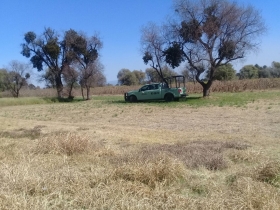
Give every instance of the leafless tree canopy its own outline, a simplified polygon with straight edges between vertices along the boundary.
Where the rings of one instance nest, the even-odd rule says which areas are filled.
[[[217,67],[224,65],[232,61],[243,58],[251,51],[257,49],[260,42],[259,36],[265,32],[265,26],[259,12],[251,6],[241,6],[234,2],[223,0],[201,0],[197,1],[183,0],[174,0],[174,6],[178,19],[173,24],[170,31],[173,35],[173,50],[176,44],[179,44],[182,51],[182,56],[188,63],[190,67],[196,70],[196,79],[203,87],[205,91],[204,96],[208,94],[208,91],[212,83],[214,73]],[[209,69],[209,80],[206,85],[199,77],[201,73]]]
[[[164,58],[163,52],[166,46],[167,41],[164,37],[162,32],[162,28],[157,25],[154,23],[149,23],[146,27],[142,28],[141,44],[142,46],[143,60],[145,64],[150,64],[151,68],[153,68],[157,73],[161,79],[162,80],[164,80],[163,68],[166,64]]]
[[[203,96],[209,95],[209,88],[211,87],[215,70],[220,66],[225,65],[229,62],[243,58],[251,51],[257,50],[260,42],[259,38],[266,30],[263,20],[259,12],[251,6],[243,6],[229,0],[174,0],[173,3],[175,13],[172,19],[167,22],[164,26],[160,27],[153,24],[149,24],[143,29],[141,42],[144,56],[143,59],[145,63],[150,63],[151,67],[160,73],[164,63],[167,63],[174,68],[180,66],[183,62],[187,62],[188,68],[195,72],[195,78],[203,87]],[[209,77],[208,82],[202,81],[200,75],[207,70],[209,71]]]
[[[14,60],[15,61],[11,61],[8,68],[8,72],[6,74],[3,82],[6,89],[9,90],[14,97],[19,97],[19,95],[20,91],[23,86],[28,86],[27,81],[30,77],[29,70],[30,72],[30,66],[27,64]]]

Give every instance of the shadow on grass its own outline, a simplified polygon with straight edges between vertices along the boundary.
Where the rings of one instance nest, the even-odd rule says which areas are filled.
[[[122,104],[140,104],[138,103],[145,104],[166,104],[183,103],[194,102],[194,103],[204,97],[198,96],[189,96],[191,97],[182,98],[181,97],[179,101],[177,101],[167,102],[163,100],[153,100],[143,101],[131,102],[123,100],[110,100],[111,103]]]
[[[72,102],[72,103],[84,101],[86,101],[81,98],[65,98],[49,97],[45,97],[42,99],[48,103],[67,103]]]

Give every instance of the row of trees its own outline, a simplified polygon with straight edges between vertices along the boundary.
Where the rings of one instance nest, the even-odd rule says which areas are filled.
[[[128,69],[122,69],[118,72],[117,76],[119,85],[138,85],[143,84],[147,82],[157,82],[161,81],[161,78],[156,71],[152,68],[147,68],[144,72],[140,70],[135,70],[131,71]],[[176,72],[167,66],[163,66],[162,71],[163,77],[167,77],[172,76],[177,74]]]
[[[242,67],[238,74],[232,64],[228,63],[217,68],[213,75],[213,80],[225,81],[237,79],[244,79],[267,78],[280,78],[280,62],[272,62],[271,67],[266,66],[262,66],[262,67],[257,64],[253,65],[246,65]],[[128,69],[121,69],[118,73],[117,78],[118,76],[118,85],[138,85],[143,84],[149,82],[160,82],[163,80],[158,73],[152,68],[146,68],[145,72],[137,70],[131,71]],[[195,70],[191,69],[186,69],[182,70],[179,74],[183,75],[184,75],[188,82],[189,81],[196,82],[196,75]],[[176,72],[167,66],[163,66],[162,71],[163,77],[167,77],[172,76],[178,74]],[[204,77],[204,81],[207,81],[210,75],[210,71],[207,71]]]
[[[237,75],[240,79],[244,79],[261,78],[280,78],[280,62],[277,62],[273,61],[271,67],[263,66],[262,67],[257,64],[255,65],[247,65],[243,67]]]
[[[106,84],[106,79],[103,73],[103,66],[99,60],[99,52],[103,45],[97,34],[89,37],[80,31],[79,33],[72,29],[67,31],[61,36],[54,30],[50,28],[46,28],[42,34],[38,36],[38,35],[31,31],[26,33],[24,36],[25,41],[22,45],[22,55],[30,59],[31,63],[33,64],[33,68],[36,68],[39,72],[44,71],[42,79],[47,82],[48,86],[55,87],[57,91],[57,96],[61,99],[64,86],[65,84],[68,88],[68,97],[72,99],[72,90],[75,85],[79,84],[81,88],[83,98],[89,99],[90,95],[90,88],[99,85]],[[84,96],[84,88],[86,91],[86,96]]]
[[[40,89],[40,87],[28,82],[29,79],[32,73],[30,65],[25,63],[14,60],[9,64],[6,68],[0,69],[0,92],[8,91],[15,97],[19,97],[20,92],[22,88],[29,89]],[[73,98],[72,93],[73,88],[81,88],[82,95],[85,99],[82,83],[86,88],[89,88],[99,86],[104,86],[106,82],[106,79],[102,72],[103,66],[97,61],[92,67],[80,72],[78,68],[64,69],[62,76],[63,85],[67,87],[66,92],[69,98]],[[51,73],[49,69],[48,69],[40,76],[39,81],[46,83],[46,88],[56,88],[55,77]],[[88,90],[86,98],[89,99],[89,92]]]

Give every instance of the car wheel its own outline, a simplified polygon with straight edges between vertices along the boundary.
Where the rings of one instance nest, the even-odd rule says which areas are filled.
[[[164,98],[166,102],[170,102],[174,100],[174,96],[171,94],[166,94]]]
[[[129,99],[130,101],[131,102],[137,102],[137,100],[136,96],[132,95],[132,97],[131,95]]]

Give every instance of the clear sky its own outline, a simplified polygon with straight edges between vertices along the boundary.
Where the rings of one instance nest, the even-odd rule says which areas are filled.
[[[25,33],[29,31],[33,31],[37,34],[41,34],[45,27],[51,27],[61,34],[65,31],[71,28],[77,31],[83,31],[89,36],[93,35],[95,32],[99,33],[104,45],[101,51],[101,61],[105,67],[104,72],[108,82],[117,80],[117,74],[120,69],[125,68],[132,70],[144,70],[149,67],[143,63],[140,48],[141,27],[145,26],[150,21],[160,24],[164,22],[166,17],[173,14],[172,7],[172,0],[0,0],[0,25],[1,29],[0,36],[0,68],[7,66],[11,60],[16,60],[28,63],[30,61],[20,54],[21,48],[20,44],[24,42],[23,38]],[[260,11],[266,23],[268,30],[261,40],[260,49],[257,54],[250,54],[243,63],[238,62],[233,65],[237,71],[244,65],[248,64],[271,65],[272,61],[280,61],[280,0],[237,0],[242,4],[250,4]]]

